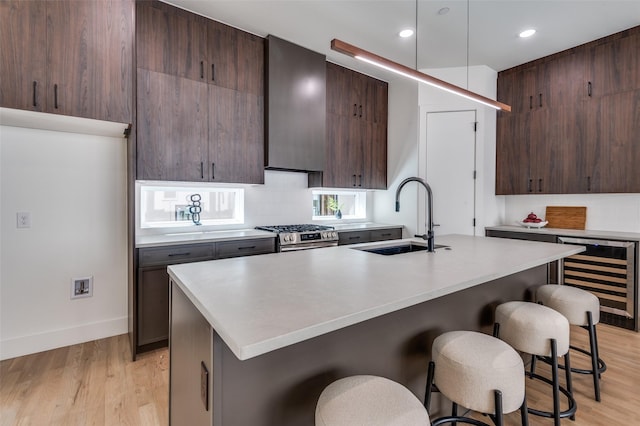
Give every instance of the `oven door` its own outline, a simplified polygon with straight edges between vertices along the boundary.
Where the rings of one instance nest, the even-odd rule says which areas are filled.
[[[302,242],[294,244],[288,245],[280,245],[279,250],[281,252],[285,252],[301,250],[330,247],[338,246],[338,241],[311,241],[309,242]]]

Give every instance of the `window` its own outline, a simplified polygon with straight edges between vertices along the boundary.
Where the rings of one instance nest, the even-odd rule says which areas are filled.
[[[312,204],[313,210],[313,220],[336,219],[336,218],[347,219],[366,219],[366,192],[362,191],[317,190],[312,191],[313,200]]]
[[[140,228],[176,227],[191,226],[197,224],[208,225],[244,224],[244,189],[240,188],[170,187],[150,186],[140,186]]]

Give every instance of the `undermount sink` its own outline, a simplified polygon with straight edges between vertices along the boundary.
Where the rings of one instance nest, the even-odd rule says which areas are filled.
[[[366,247],[362,247],[354,248],[355,249],[368,252],[387,256],[420,251],[426,251],[427,247],[426,245],[410,243],[403,243],[403,244],[391,246]],[[445,248],[443,249],[448,250],[452,249],[448,246],[436,244],[434,248],[436,249]]]

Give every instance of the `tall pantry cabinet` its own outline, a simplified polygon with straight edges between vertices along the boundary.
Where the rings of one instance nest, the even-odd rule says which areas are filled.
[[[136,3],[138,75],[137,104],[138,108],[137,179],[156,180],[250,183],[263,183],[264,151],[264,94],[264,39],[160,2],[147,1]]]
[[[132,123],[134,9],[133,0],[111,0],[89,1],[72,0],[50,1],[32,0],[28,1],[4,0],[0,2],[0,47],[2,54],[0,65],[0,106],[10,108],[66,115],[124,123]]]
[[[636,27],[599,40],[501,72],[498,76],[498,99],[512,106],[512,113],[499,112],[497,122],[496,194],[640,192],[640,176],[635,169],[640,160],[640,36],[640,27]]]

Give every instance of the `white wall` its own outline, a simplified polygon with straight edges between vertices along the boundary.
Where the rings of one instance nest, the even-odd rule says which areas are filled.
[[[640,194],[564,194],[560,195],[524,195],[504,196],[506,206],[504,224],[512,224],[523,219],[528,213],[533,212],[540,217],[544,217],[546,206],[587,206],[587,212],[586,229],[595,230],[627,232],[640,232]]]
[[[395,212],[395,192],[400,182],[407,177],[418,175],[418,83],[407,79],[397,79],[389,81],[388,120],[387,175],[388,190],[384,191],[373,191],[373,212],[372,219],[376,222],[387,224],[399,224],[405,226],[404,232],[406,236],[413,236],[418,230],[418,185],[410,185],[403,188],[401,195],[401,212]]]
[[[479,125],[476,137],[476,164],[477,168],[476,201],[476,235],[484,235],[484,227],[500,224],[503,220],[504,214],[504,199],[495,196],[496,111],[492,108],[483,105],[423,84],[419,88],[420,117],[419,146],[420,176],[426,176],[426,118],[428,112],[445,111],[476,110]],[[435,77],[495,100],[497,84],[497,72],[485,66],[474,66],[470,67],[433,69],[423,71]],[[422,223],[424,223],[424,212],[422,208],[420,215]],[[457,197],[456,193],[449,193],[449,197]]]
[[[0,358],[4,359],[127,332],[126,159],[126,139],[0,126]],[[73,277],[94,276],[93,297],[70,300],[70,282]],[[32,226],[28,229],[16,229],[16,213],[20,211],[31,212]]]

